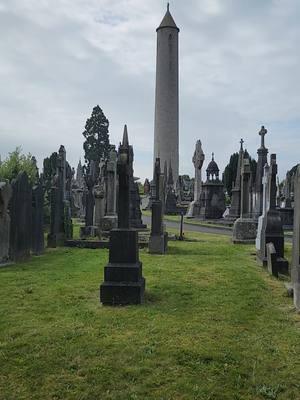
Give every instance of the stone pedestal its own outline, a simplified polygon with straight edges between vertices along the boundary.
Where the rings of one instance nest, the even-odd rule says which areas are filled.
[[[106,232],[108,232],[112,230],[113,229],[117,228],[117,215],[107,215],[101,219],[100,226],[100,230]]]
[[[234,244],[254,244],[256,236],[257,224],[252,218],[243,218],[241,217],[236,220],[233,227],[233,236],[232,240]]]
[[[168,237],[167,232],[164,232],[162,217],[162,203],[158,200],[154,200],[152,203],[152,209],[151,230],[151,234],[149,240],[149,253],[160,254],[165,254],[167,247],[167,243]]]
[[[100,301],[105,305],[116,305],[139,304],[144,303],[145,280],[142,275],[142,264],[139,260],[138,249],[138,235],[137,231],[130,229],[115,229],[111,231],[110,236],[109,262],[104,269],[104,281],[100,287]]]
[[[267,243],[266,247],[267,253],[267,267],[269,274],[275,276],[276,278],[280,274],[288,275],[289,271],[289,265],[287,260],[281,257],[278,257],[276,251],[274,244],[270,242],[271,243]]]

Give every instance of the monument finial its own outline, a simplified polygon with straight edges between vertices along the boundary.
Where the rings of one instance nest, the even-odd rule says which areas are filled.
[[[167,4],[167,12],[169,12],[169,1]]]
[[[127,146],[129,145],[128,136],[127,126],[125,123],[124,128],[123,137],[122,144],[123,146]]]
[[[212,152],[212,161],[214,161],[214,152]]]
[[[241,146],[240,150],[243,151],[243,148],[244,140],[241,138],[240,142]]]

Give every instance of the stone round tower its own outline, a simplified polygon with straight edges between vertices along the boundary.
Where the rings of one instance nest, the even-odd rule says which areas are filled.
[[[179,172],[179,111],[178,88],[178,36],[179,30],[169,10],[169,5],[168,3],[167,11],[161,23],[157,29],[157,48],[156,71],[155,113],[154,134],[154,161],[159,158],[162,165],[171,163],[175,185],[177,181]]]

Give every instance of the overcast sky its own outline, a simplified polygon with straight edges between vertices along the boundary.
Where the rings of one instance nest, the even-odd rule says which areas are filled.
[[[156,37],[156,30],[166,10],[166,1],[158,0],[0,0],[0,83],[0,152],[2,159],[17,146],[21,145],[25,153],[30,152],[36,156],[40,166],[43,159],[64,144],[69,162],[74,166],[83,155],[82,145],[83,141],[82,132],[94,105],[99,104],[110,122],[110,142],[117,144],[122,137],[123,125],[127,122],[130,141],[134,148],[135,158],[135,175],[143,178],[152,176]],[[205,169],[213,151],[222,171],[232,152],[239,150],[239,139],[243,137],[248,151],[255,157],[259,142],[258,131],[263,123],[268,130],[266,144],[270,152],[277,153],[280,175],[300,161],[300,116],[299,111],[300,75],[299,71],[300,59],[300,0],[171,0],[170,10],[179,28],[180,101],[180,173],[193,174],[192,157],[196,140],[201,139],[206,158]]]

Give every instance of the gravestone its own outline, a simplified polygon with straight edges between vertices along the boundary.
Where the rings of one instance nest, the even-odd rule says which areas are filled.
[[[26,172],[21,172],[12,182],[12,195],[9,208],[11,220],[10,231],[10,247],[9,251],[11,260],[15,262],[20,262],[25,261],[30,258],[32,231],[32,188],[29,182],[28,176]]]
[[[174,188],[174,184],[172,168],[171,163],[169,164],[168,175],[165,171],[166,177],[167,175],[166,195],[165,206],[165,210],[164,210],[166,215],[172,215],[177,214],[179,213],[179,209],[177,206],[177,199]],[[179,191],[180,193],[180,188]]]
[[[11,198],[12,192],[11,185],[7,182],[0,182],[0,264],[8,262],[9,256],[9,249],[10,227],[10,216],[8,210],[9,202]]]
[[[195,169],[194,192],[194,200],[190,203],[189,208],[187,213],[187,217],[190,218],[196,217],[200,215],[200,198],[202,186],[202,168],[205,158],[204,153],[202,149],[202,145],[200,140],[197,140],[194,154],[192,160]]]
[[[300,310],[300,165],[299,165],[296,172],[295,176],[294,187],[294,219],[293,236],[292,259],[291,278],[294,296],[294,304],[297,310]]]
[[[231,205],[230,209],[229,210],[229,214],[225,217],[228,219],[233,221],[240,217],[241,205],[241,172],[243,161],[244,154],[243,145],[244,141],[242,138],[240,141],[240,147],[237,167],[236,176],[232,190]]]
[[[162,178],[160,168],[160,159],[156,158],[154,173],[155,191],[155,197],[152,201],[151,208],[152,212],[151,217],[151,232],[149,240],[149,253],[164,254],[167,249],[167,234],[164,230],[163,217],[163,199],[162,201],[163,190],[160,189],[164,184],[160,182]]]
[[[65,239],[71,238],[73,230],[71,215],[71,208],[69,200],[66,199],[68,195],[66,190],[67,178],[66,169],[67,167],[65,147],[61,144],[58,154],[56,165],[56,174],[52,181],[50,201],[50,231],[47,238],[47,243],[48,247],[52,247],[63,246]]]
[[[43,220],[43,215],[44,193],[43,188],[41,182],[39,182],[32,188],[32,253],[35,255],[41,255],[44,251],[44,241]]]
[[[270,275],[277,277],[281,274],[288,275],[289,270],[288,269],[288,264],[285,259],[277,256],[276,250],[274,244],[270,242],[266,244],[267,262],[267,269]]]
[[[142,264],[139,260],[138,239],[138,234],[137,230],[130,228],[129,206],[130,200],[130,177],[131,171],[130,148],[128,140],[127,128],[125,124],[122,144],[120,144],[118,153],[117,170],[119,180],[118,201],[118,228],[110,231],[109,263],[104,269],[104,281],[100,287],[100,301],[105,305],[116,305],[139,304],[144,302],[145,280],[142,275]]]
[[[105,215],[106,209],[106,167],[105,163],[102,159],[99,165],[99,174],[97,182],[94,187],[93,190],[95,204],[94,211],[94,221],[93,225],[97,227],[100,232],[101,221]]]
[[[265,230],[264,225],[266,221],[266,215],[270,205],[269,197],[270,191],[269,187],[270,185],[270,168],[268,164],[266,163],[264,167],[264,173],[262,183],[263,181],[263,207],[262,214],[258,219],[258,224],[256,242],[256,250],[259,255],[262,251],[265,255],[262,257],[266,257],[265,242]]]
[[[269,177],[268,191],[266,199],[266,209],[267,209],[265,217],[263,219],[262,228],[261,232],[260,237],[261,242],[260,247],[257,252],[257,260],[259,264],[267,266],[266,243],[273,242],[278,258],[284,258],[284,234],[280,214],[278,210],[276,210],[276,183],[277,169],[276,156],[275,154],[271,154]]]
[[[117,197],[117,153],[114,147],[112,147],[109,154],[109,158],[106,165],[106,212],[105,216],[101,219],[101,231],[108,232],[117,227],[117,207],[116,203]]]
[[[253,213],[253,217],[257,220],[260,215],[262,215],[263,207],[263,187],[262,178],[263,180],[264,167],[267,162],[267,158],[268,150],[265,146],[265,135],[267,134],[267,130],[263,125],[258,133],[261,137],[261,147],[257,150],[258,158],[256,172],[256,176],[254,190],[254,198]]]
[[[242,177],[241,182],[241,207],[240,218],[236,219],[234,223],[232,240],[234,244],[251,244],[255,243],[256,234],[257,228],[257,224],[256,220],[251,217],[251,193],[250,189],[252,184],[250,162],[249,158],[249,154],[245,151],[242,165],[241,174]]]
[[[94,159],[90,163],[88,173],[85,178],[86,185],[87,189],[86,189],[84,197],[85,211],[85,226],[80,227],[80,237],[83,238],[87,236],[96,236],[98,233],[98,227],[94,225],[94,216],[95,204],[94,187],[96,183],[97,179],[97,170],[96,165]]]

